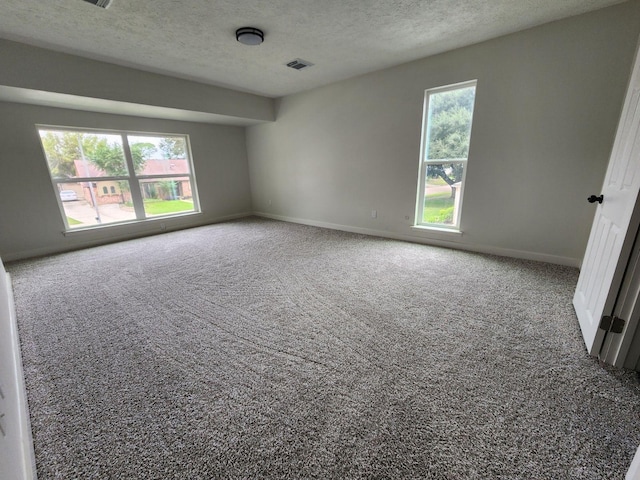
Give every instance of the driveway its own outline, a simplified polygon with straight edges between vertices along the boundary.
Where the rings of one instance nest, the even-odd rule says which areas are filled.
[[[129,220],[135,220],[135,213],[132,208],[123,207],[119,204],[112,204],[98,205],[99,216],[101,221],[99,223],[96,218],[98,215],[94,207],[84,200],[72,201],[63,202],[63,206],[65,211],[66,216],[74,219],[82,223],[82,225],[70,225],[71,228],[89,225],[96,225],[100,223],[104,224]]]

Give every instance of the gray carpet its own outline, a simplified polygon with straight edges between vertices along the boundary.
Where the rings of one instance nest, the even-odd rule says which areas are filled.
[[[178,478],[251,478],[622,479],[640,442],[640,387],[635,373],[607,368],[586,355],[570,300],[579,273],[576,269],[405,243],[267,220],[252,218],[7,265],[13,280],[39,478]]]

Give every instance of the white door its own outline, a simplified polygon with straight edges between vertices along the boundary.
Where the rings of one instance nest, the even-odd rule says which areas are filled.
[[[632,73],[601,194],[603,198],[596,208],[595,217],[587,247],[573,302],[588,352],[593,356],[599,353],[606,331],[599,328],[601,317],[611,313],[629,255],[630,241],[625,241],[640,188],[640,50],[637,50]],[[635,237],[634,230],[631,237]]]
[[[634,240],[632,252],[627,263],[623,279],[615,301],[613,315],[625,320],[621,333],[608,332],[600,350],[599,357],[602,361],[620,368],[636,369],[640,353],[639,349],[640,343],[635,334],[640,318],[640,231]],[[636,217],[640,207],[637,203],[634,215]],[[631,228],[635,223],[633,218]]]

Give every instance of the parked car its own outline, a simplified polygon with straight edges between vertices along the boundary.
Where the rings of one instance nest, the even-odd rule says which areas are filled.
[[[78,198],[76,192],[72,190],[64,190],[60,191],[60,197],[63,202],[66,201],[73,201],[78,200]]]

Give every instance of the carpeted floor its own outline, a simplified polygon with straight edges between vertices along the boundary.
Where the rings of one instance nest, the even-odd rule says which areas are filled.
[[[586,355],[571,303],[577,269],[405,243],[267,220],[252,218],[7,265],[13,281],[39,478],[161,479],[262,478],[622,479],[640,442],[640,387],[635,373],[607,368]]]

